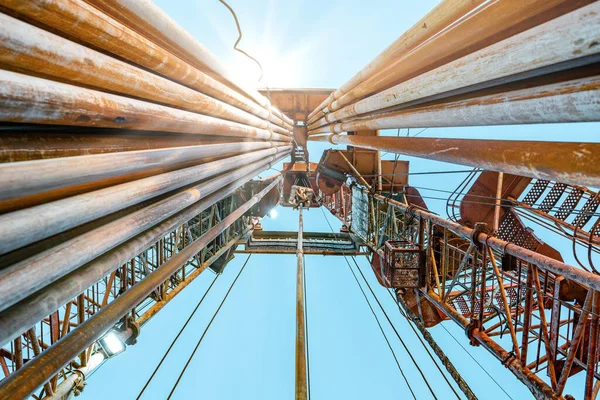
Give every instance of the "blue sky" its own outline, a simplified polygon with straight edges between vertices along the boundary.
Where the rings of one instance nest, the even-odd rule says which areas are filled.
[[[253,255],[210,329],[174,394],[174,399],[202,398],[207,399],[292,399],[294,394],[295,276],[295,256],[261,256]],[[312,399],[383,399],[410,398],[408,390],[374,319],[343,258],[337,257],[307,256],[307,299]],[[138,343],[107,362],[92,375],[85,390],[85,399],[124,399],[135,398],[175,336],[215,276],[211,271],[204,273],[143,327]],[[197,341],[247,256],[237,255],[216,283],[145,393],[143,399],[162,399],[166,398]],[[442,378],[405,320],[401,317],[390,296],[376,282],[365,259],[357,257],[357,261],[406,344],[423,370],[439,399],[454,398]],[[481,399],[497,399],[508,398],[442,327],[435,327],[431,332]],[[445,327],[494,377],[514,399],[529,398],[529,391],[482,349],[469,347],[463,331],[448,323]],[[370,298],[402,367],[418,399],[432,398],[417,370],[374,301]],[[279,206],[277,219],[264,218],[264,229],[277,230],[294,229],[298,212]],[[321,211],[315,208],[305,213],[305,231],[330,231]],[[329,214],[328,219],[336,231],[342,225]]]
[[[272,87],[338,87],[434,6],[438,1],[343,0],[230,0],[237,13],[245,36],[240,47],[261,60],[265,71],[264,81]],[[174,399],[292,399],[294,394],[295,256],[253,256],[208,333],[175,393]],[[410,396],[384,340],[343,258],[310,256],[306,260],[312,399],[396,399]],[[84,393],[85,399],[134,399],[158,361],[214,277],[213,272],[206,272],[179,295],[143,328],[137,344],[104,365],[90,378]],[[158,0],[157,4],[219,57],[223,62],[249,78],[257,78],[258,72],[253,63],[230,49],[237,36],[231,14],[216,0]],[[507,370],[483,349],[469,346],[463,331],[450,322],[430,330],[480,399],[508,398],[471,358],[475,357],[514,399],[532,398],[529,391]],[[143,399],[162,399],[166,397],[193,347],[246,257],[239,254],[227,267],[158,374]],[[430,129],[419,136],[528,140],[597,141],[598,123],[512,127]],[[360,257],[359,263],[397,328],[426,373],[439,399],[453,398],[407,323],[399,314],[389,295],[377,285],[365,259]],[[416,370],[386,321],[381,319],[402,367],[419,399],[432,398]],[[410,177],[411,185],[452,190],[465,176],[453,175]],[[279,207],[278,219],[264,218],[265,230],[296,230],[297,212]],[[404,157],[411,161],[411,172],[467,168],[459,166]],[[305,212],[305,231],[329,231],[321,210]],[[545,240],[564,250],[564,258],[569,262],[569,244],[544,235]],[[330,145],[312,143],[309,148],[313,161],[318,161],[322,150]],[[444,202],[425,199],[431,209],[445,216]],[[334,217],[327,216],[337,231],[340,225]],[[440,197],[438,193],[422,191],[424,195]],[[469,356],[454,337],[470,352]]]

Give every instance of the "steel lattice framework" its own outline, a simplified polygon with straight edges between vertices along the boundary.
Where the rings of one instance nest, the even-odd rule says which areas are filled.
[[[598,323],[600,302],[598,298],[599,280],[597,276],[568,266],[499,239],[488,233],[471,229],[441,218],[411,204],[394,200],[356,187],[343,186],[336,195],[324,197],[324,205],[372,249],[374,256],[372,262],[374,270],[383,285],[390,286],[382,275],[383,243],[396,239],[407,239],[422,246],[427,256],[427,278],[425,287],[412,293],[397,292],[426,325],[434,325],[445,319],[450,319],[464,328],[473,345],[483,346],[493,354],[539,397],[560,398],[572,371],[585,371],[585,396],[591,396],[598,388]],[[546,384],[541,376],[550,376],[550,385]],[[501,339],[503,335],[510,337],[510,341]]]
[[[595,399],[600,389],[600,277],[593,261],[600,252],[600,196],[593,188],[600,187],[600,147],[599,143],[464,139],[437,137],[399,137],[401,128],[600,122],[600,2],[593,0],[444,0],[339,89],[269,89],[262,92],[233,74],[210,51],[149,0],[0,0],[0,371],[0,398],[64,399],[83,390],[86,375],[111,353],[101,344],[107,332],[132,345],[144,323],[208,268],[220,274],[234,253],[297,254],[296,400],[306,400],[309,391],[304,296],[304,253],[338,256],[368,255],[380,285],[394,289],[396,297],[469,399],[476,397],[426,329],[449,320],[463,327],[472,345],[486,348],[539,398],[564,399],[575,386],[585,400]],[[447,199],[448,220],[432,213],[417,189],[408,185],[409,165],[400,154],[476,168]],[[303,232],[302,209],[324,206],[344,223],[341,233]],[[277,204],[299,210],[298,232],[263,232],[259,220]],[[571,246],[578,266],[567,265],[559,252],[535,236],[527,223],[531,221],[560,235]],[[324,152],[319,163],[309,162],[309,140],[348,147]],[[282,171],[266,179],[253,178],[290,156]],[[395,137],[383,135],[382,129],[399,129]],[[394,160],[382,160],[383,152],[397,155]]]

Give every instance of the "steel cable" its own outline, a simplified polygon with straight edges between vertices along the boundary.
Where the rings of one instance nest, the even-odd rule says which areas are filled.
[[[263,70],[262,66],[258,60],[251,56],[246,52],[238,47],[238,45],[241,40],[243,36],[239,21],[235,12],[231,6],[227,2],[223,0],[218,1],[223,4],[231,13],[234,19],[238,33],[238,37],[233,47],[237,51],[241,53],[253,61],[257,64],[260,70],[260,78],[257,80],[261,81],[263,76]]]
[[[456,342],[473,360],[494,383],[512,400],[514,400],[513,399],[503,388],[496,380],[471,354],[447,329],[443,324],[439,324]]]
[[[176,342],[187,326],[193,317],[207,295],[220,275],[219,273],[213,280],[207,289],[186,321],[176,336],[171,343],[167,350],[147,381],[136,398],[136,400],[139,400],[150,383],[159,369],[173,347]]]
[[[448,385],[454,393],[456,397],[460,399],[460,397],[437,363],[423,341],[420,336],[416,331],[414,327],[410,324],[410,320],[408,319],[407,315],[401,312],[401,316],[402,315],[409,321],[409,325],[412,329],[415,335],[419,340],[423,347],[442,376]],[[352,259],[363,279],[370,291],[373,296],[377,302],[381,310],[386,317],[390,325],[400,340],[402,341],[399,334],[376,295],[366,277],[360,268],[354,256]]]
[[[245,268],[251,256],[249,255],[227,291],[225,295],[202,334],[195,347],[183,368],[180,373],[167,398],[167,400],[171,399],[172,396],[181,380],[183,376],[206,334],[211,326],[230,293],[241,274]]]
[[[416,397],[408,380],[398,360],[396,355],[386,334],[379,320],[379,319],[370,303],[366,294],[359,282],[357,277],[352,268],[345,255],[344,254],[344,258],[347,264],[349,269],[353,276],[358,286],[361,291],[368,306],[371,311],[391,353],[402,376],[414,399],[416,400]],[[326,216],[322,208],[320,208],[326,221],[330,228],[333,233],[333,229]]]

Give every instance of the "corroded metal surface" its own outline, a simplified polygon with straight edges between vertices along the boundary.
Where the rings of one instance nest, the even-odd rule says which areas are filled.
[[[466,17],[459,20],[459,15],[455,15],[455,21],[447,21],[446,24],[455,23],[430,40],[423,40],[414,50],[388,60],[385,68],[372,75],[363,78],[362,82],[330,104],[326,112],[335,111],[362,98],[385,89],[490,45],[593,2],[589,0],[572,1],[568,0],[535,0],[529,1],[512,0],[488,2],[475,10]],[[472,3],[465,6],[464,15],[478,5]]]
[[[5,67],[78,85],[86,86],[168,105],[173,107],[229,120],[263,129],[271,129],[278,134],[287,134],[287,130],[281,127],[270,125],[267,121],[192,89],[75,43],[0,13],[0,61]]]
[[[537,240],[520,219],[525,211],[548,220],[572,237],[574,245],[600,237],[600,224],[594,215],[600,203],[597,194],[580,185],[600,186],[599,149],[595,143],[562,143],[378,137],[378,129],[600,121],[599,3],[591,0],[444,0],[338,90],[276,89],[261,93],[236,77],[212,53],[149,0],[0,0],[0,163],[0,300],[0,369],[8,377],[0,382],[0,397],[23,397],[42,386],[41,396],[68,393],[88,368],[99,334],[116,325],[132,338],[137,324],[150,318],[216,259],[229,255],[237,244],[282,195],[286,203],[293,192],[314,192],[309,206],[326,205],[343,223],[350,241],[303,240],[301,208],[298,238],[258,239],[259,247],[245,251],[289,252],[296,245],[297,283],[296,399],[307,398],[303,253],[360,254],[369,246],[376,276],[383,243],[401,239],[423,252],[425,287],[403,295],[413,313],[431,326],[449,318],[464,328],[472,344],[484,346],[539,398],[563,398],[570,377],[584,371],[583,397],[590,400],[598,389],[600,275],[564,263],[557,252]],[[521,182],[504,191],[504,184],[464,196],[461,206],[484,191],[491,200],[469,214],[471,221],[444,219],[428,211],[417,189],[408,186],[408,163],[381,161],[381,150],[502,172],[507,187],[515,175]],[[307,138],[352,146],[346,151],[332,152],[319,168],[308,160]],[[240,185],[294,152],[286,174],[238,192]],[[538,180],[523,201],[504,197],[519,197],[530,178]],[[494,221],[495,237],[477,223]],[[348,175],[356,181],[352,187],[345,183]],[[586,213],[575,216],[579,203]],[[541,371],[547,371],[549,383],[543,381]]]
[[[577,122],[588,122],[600,120],[600,108],[598,104],[600,89],[600,79],[598,75],[569,81],[543,85],[530,88],[480,96],[431,105],[416,106],[400,111],[386,113],[376,116],[361,118],[346,122],[337,123],[319,128],[309,132],[309,135],[332,132],[338,133],[363,129],[377,130],[395,128],[475,126]]]
[[[0,120],[10,122],[80,126],[178,132],[182,133],[249,137],[254,139],[291,141],[290,136],[273,133],[267,130],[173,108],[75,86],[2,70],[0,74],[0,93],[4,106],[0,113]]]
[[[597,332],[588,342],[587,335],[581,335],[589,321],[586,306],[581,299],[600,290],[600,280],[597,275],[498,238],[479,229],[475,230],[445,219],[420,208],[354,186],[352,190],[366,197],[360,216],[354,206],[351,213],[346,210],[344,216],[338,213],[344,209],[332,208],[338,218],[348,221],[352,232],[359,234],[373,252],[383,258],[382,241],[391,238],[410,238],[413,242],[426,244],[428,268],[427,287],[416,292],[417,297],[423,296],[448,318],[464,327],[473,345],[481,345],[493,354],[528,387],[536,398],[563,399],[561,386],[571,376],[568,372],[556,374],[556,383],[560,375],[561,381],[553,385],[543,382],[540,367],[556,370],[565,362],[576,366],[576,372],[585,371],[587,381],[597,381],[595,370],[598,361],[590,362],[597,351]],[[559,288],[560,281],[571,281],[571,289]],[[505,342],[495,338],[507,333],[512,340]],[[495,323],[495,316],[505,319],[506,323]],[[325,196],[324,203],[331,207],[330,196]],[[529,356],[522,360],[521,351],[526,353],[530,347]],[[535,298],[526,295],[527,291],[533,291]],[[586,385],[586,393],[591,392],[590,385]],[[567,325],[570,333],[563,336]],[[374,267],[377,276],[380,267]],[[540,344],[535,351],[535,341]],[[513,344],[510,348],[506,348],[508,342]],[[523,337],[520,343],[517,333]],[[420,313],[419,307],[413,309]]]
[[[440,161],[470,166],[517,175],[596,187],[600,186],[600,144],[594,143],[567,142],[518,141],[434,138],[415,138],[381,137],[369,138],[353,135],[336,135],[327,137],[333,144],[342,144]]]
[[[355,116],[409,103],[424,102],[452,96],[459,93],[530,78],[536,76],[597,62],[600,46],[593,44],[600,42],[600,30],[596,29],[600,22],[600,5],[592,4],[473,53],[435,69],[417,76],[389,89],[382,91],[334,112],[329,113],[325,117],[311,125],[311,129],[338,121],[346,120]]]
[[[79,351],[88,347],[134,307],[146,298],[160,285],[181,268],[185,263],[235,222],[250,208],[259,201],[261,196],[278,184],[280,179],[277,179],[260,193],[254,196],[209,230],[200,238],[193,242],[159,268],[149,275],[137,285],[133,286],[125,295],[119,297],[101,311],[88,320],[47,351],[41,354],[17,372],[0,383],[0,395],[4,397],[13,396],[17,398],[24,398],[28,396],[39,386],[44,383],[46,376],[52,376],[57,373],[75,357]]]
[[[325,108],[334,101],[360,84],[365,80],[383,70],[392,63],[394,59],[398,59],[403,55],[408,53],[418,45],[435,35],[455,21],[468,13],[485,1],[482,0],[446,0],[441,3],[396,40],[371,62],[322,102],[315,110],[311,112],[308,119],[309,123],[312,123],[321,110]]]
[[[95,335],[117,325],[130,331],[136,319],[144,322],[198,275],[227,242],[231,247],[248,228],[248,216],[227,217],[242,195],[236,189],[292,153],[292,121],[250,86],[237,81],[220,61],[151,2],[99,1],[106,9],[81,0],[18,1],[0,0],[0,163],[0,236],[0,285],[12,288],[0,295],[0,366],[5,376],[2,385],[13,379],[21,391],[3,391],[0,397],[21,398],[42,385],[40,397],[63,394],[82,389],[89,362],[99,350],[94,342],[71,344],[67,334],[127,297],[132,299],[121,311],[130,317],[109,320]],[[54,352],[63,363],[33,371],[40,383],[26,378],[28,390],[17,375]],[[149,292],[131,297],[134,288],[149,284],[158,271],[164,275]],[[220,232],[217,241],[208,230],[225,218],[236,226]],[[169,258],[181,259],[171,272],[163,268]],[[125,7],[110,16],[112,6]],[[145,317],[140,309],[154,305]],[[193,254],[189,243],[198,241]]]

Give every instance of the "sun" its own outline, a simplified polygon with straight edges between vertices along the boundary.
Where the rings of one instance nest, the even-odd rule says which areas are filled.
[[[301,49],[296,49],[281,51],[275,45],[269,44],[249,46],[245,46],[249,48],[248,53],[258,60],[262,66],[263,72],[262,80],[258,82],[260,75],[260,70],[254,62],[241,54],[238,55],[234,64],[234,72],[241,80],[259,88],[270,87],[268,88],[293,87],[298,87],[301,81],[300,68],[303,58],[305,52]]]

